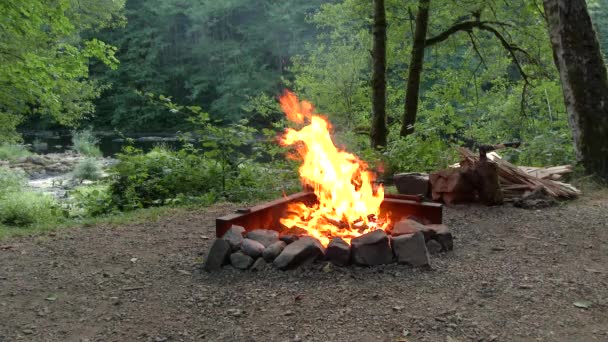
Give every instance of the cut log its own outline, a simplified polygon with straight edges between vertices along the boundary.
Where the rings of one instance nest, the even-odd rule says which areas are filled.
[[[532,191],[540,186],[544,188],[549,195],[555,198],[576,198],[581,192],[573,186],[569,184],[549,179],[540,178],[498,157],[493,159],[498,168],[499,181],[506,197],[520,197],[527,191]],[[461,147],[458,150],[462,158],[461,165],[467,164],[471,165],[478,161],[479,157],[469,150]],[[550,174],[563,174],[571,172],[571,167],[567,165],[556,167]]]

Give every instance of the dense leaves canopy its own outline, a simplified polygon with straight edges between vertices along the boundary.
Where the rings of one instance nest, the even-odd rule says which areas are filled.
[[[114,69],[119,61],[114,56],[114,48],[95,38],[81,39],[80,32],[108,26],[119,21],[119,12],[122,6],[121,1],[106,0],[102,1],[51,0],[47,1],[25,0],[7,0],[0,3],[0,28],[0,114],[0,140],[12,140],[16,138],[14,127],[28,116],[35,115],[48,116],[65,125],[71,125],[95,111],[91,101],[99,94],[101,87],[97,82],[89,79],[89,62],[93,57]]]

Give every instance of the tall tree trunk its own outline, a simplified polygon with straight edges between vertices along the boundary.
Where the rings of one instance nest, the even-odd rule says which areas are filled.
[[[569,115],[569,122],[572,130],[578,159],[588,173],[597,175],[604,179],[608,180],[608,78],[606,68],[601,54],[600,47],[589,16],[585,0],[544,0],[544,8],[548,23],[555,64],[559,70],[566,107]]]
[[[414,132],[414,127],[416,120],[418,105],[420,83],[423,66],[425,43],[428,27],[430,0],[420,0],[416,20],[416,25],[409,69],[404,109],[402,124],[400,132],[401,136],[406,136]]]
[[[386,43],[387,39],[386,28],[387,26],[384,0],[374,0],[373,44],[372,53],[373,64],[372,85],[372,106],[373,112],[372,125],[370,135],[371,145],[373,148],[384,147],[387,145],[387,137],[388,131],[386,121]]]

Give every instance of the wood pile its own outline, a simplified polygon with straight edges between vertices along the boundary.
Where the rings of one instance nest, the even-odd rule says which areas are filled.
[[[581,192],[572,185],[558,181],[563,175],[572,172],[572,167],[568,165],[545,168],[522,167],[518,167],[500,158],[499,154],[493,153],[489,153],[487,157],[497,164],[499,180],[505,198],[515,198],[540,188],[544,189],[546,193],[552,197],[557,198],[568,199],[577,197]],[[479,160],[479,156],[475,154],[466,148],[461,147],[457,149],[461,156],[461,166],[473,165]]]

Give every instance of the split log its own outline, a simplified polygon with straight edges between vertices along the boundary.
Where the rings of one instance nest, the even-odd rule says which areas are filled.
[[[528,173],[520,168],[500,158],[494,160],[498,168],[498,174],[500,185],[505,192],[505,196],[510,197],[519,197],[527,191],[532,191],[536,189],[540,186],[544,188],[549,195],[555,198],[576,198],[581,192],[572,185],[549,179],[540,178]],[[479,160],[479,157],[469,150],[465,148],[457,148],[462,158],[461,165],[466,163],[473,164]],[[557,172],[564,174],[568,172],[568,166],[560,166]]]

